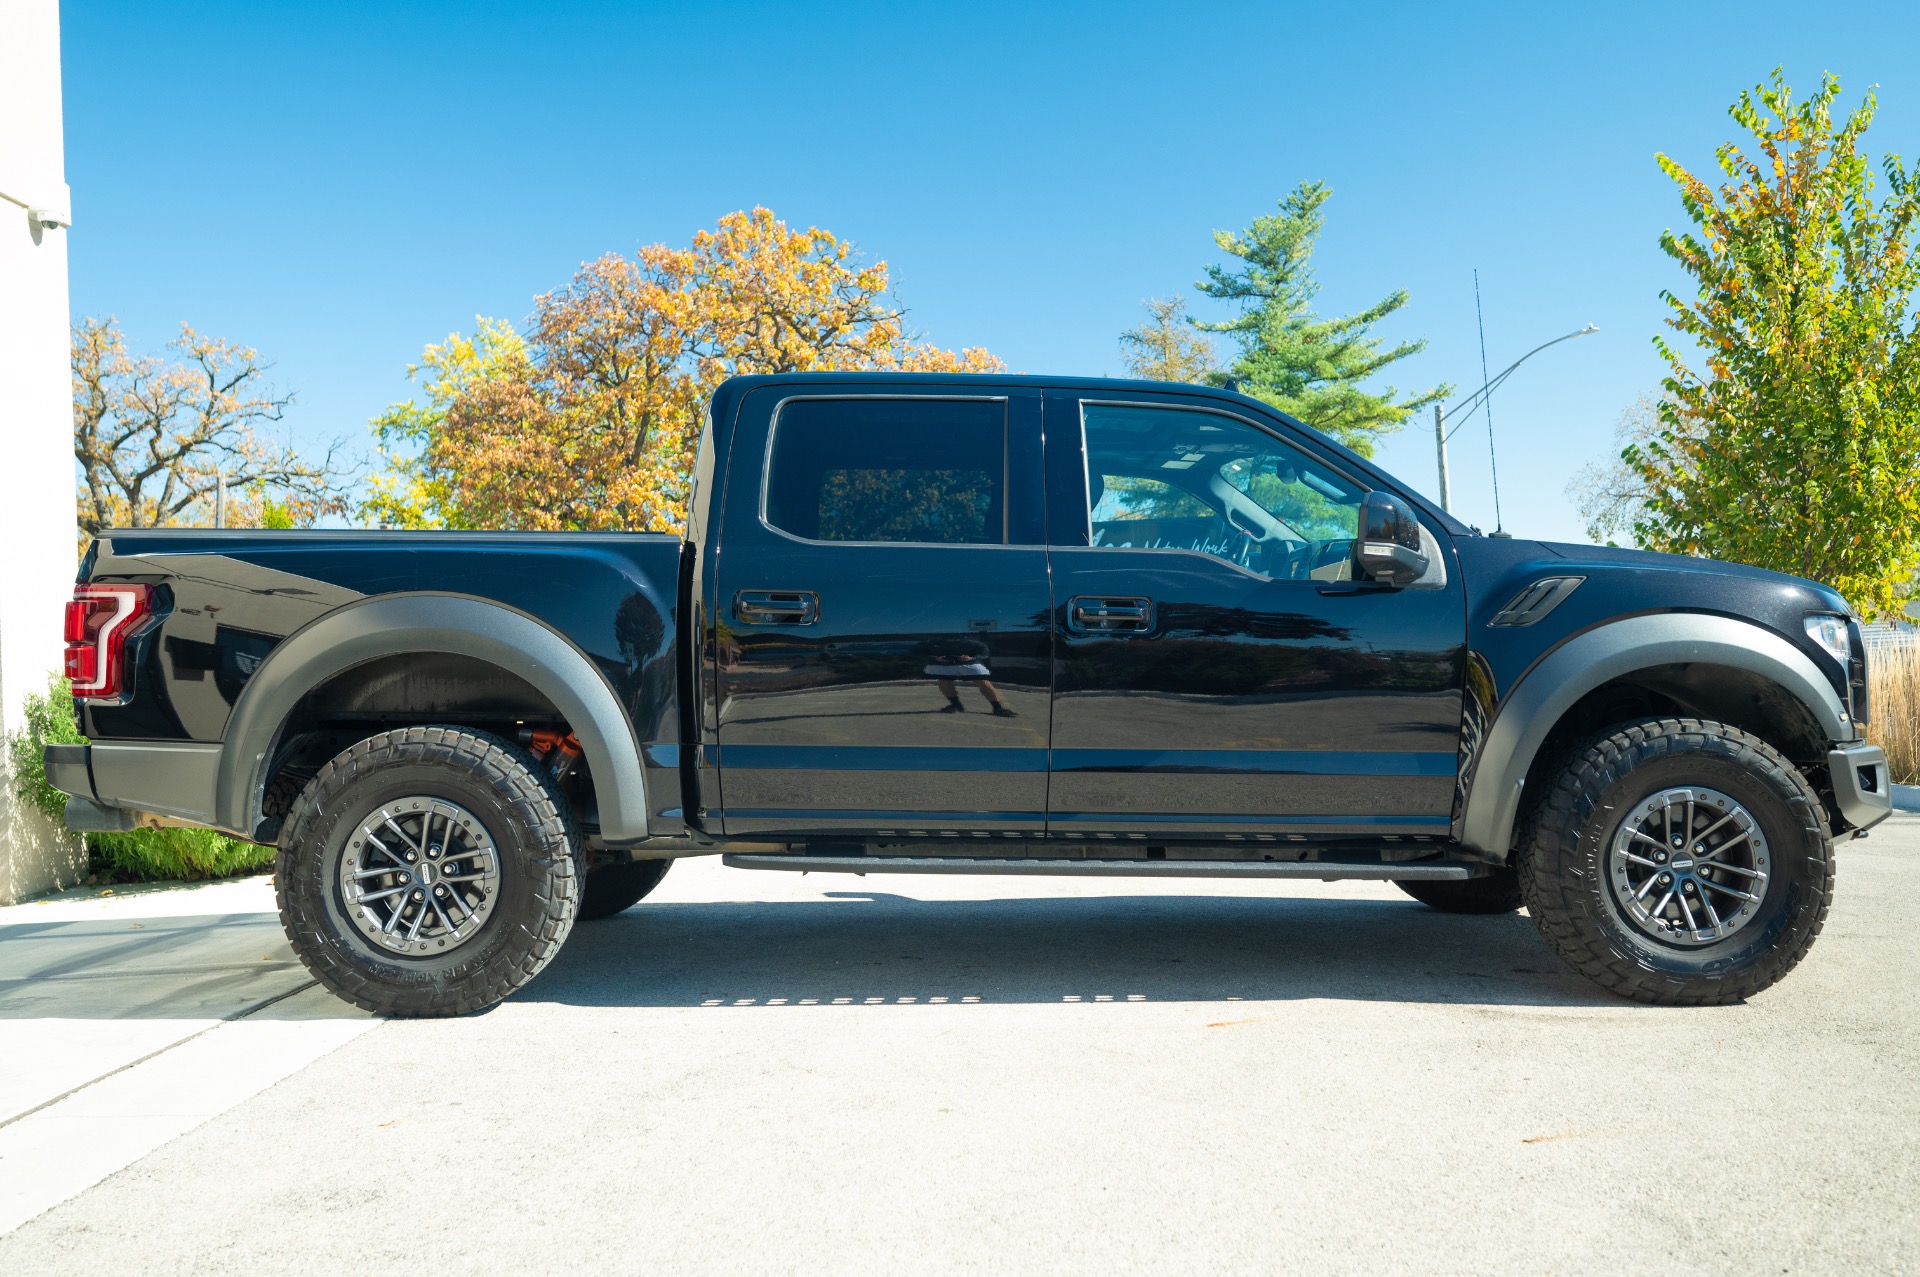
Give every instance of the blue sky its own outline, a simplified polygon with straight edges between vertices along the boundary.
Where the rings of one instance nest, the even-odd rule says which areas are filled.
[[[1659,382],[1660,289],[1682,284],[1655,239],[1683,216],[1655,152],[1703,169],[1732,130],[1725,107],[1779,63],[1802,92],[1835,72],[1850,102],[1879,85],[1874,152],[1920,153],[1920,4],[1218,5],[1184,4],[187,5],[67,3],[62,12],[74,316],[117,314],[137,347],[156,349],[181,322],[257,347],[298,395],[290,429],[303,446],[339,436],[366,450],[368,417],[409,392],[403,371],[424,346],[484,314],[517,319],[586,259],[656,241],[679,244],[729,210],[765,203],[790,222],[825,226],[890,264],[913,326],[942,345],[986,345],[1018,371],[1119,374],[1118,338],[1146,297],[1187,291],[1214,254],[1209,231],[1244,225],[1305,177],[1334,187],[1318,261],[1325,313],[1357,309],[1402,286],[1413,299],[1383,332],[1431,342],[1392,377],[1401,387],[1480,384],[1472,272],[1479,269],[1493,370],[1542,341],[1590,322],[1602,332],[1539,355],[1494,401],[1505,526],[1521,535],[1585,539],[1565,485],[1581,464],[1608,456],[1619,410]],[[1492,527],[1485,432],[1472,426],[1454,440],[1455,512]],[[1436,486],[1429,422],[1385,442],[1380,461],[1423,492]]]

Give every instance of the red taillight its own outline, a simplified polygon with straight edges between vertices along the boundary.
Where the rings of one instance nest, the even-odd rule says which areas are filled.
[[[71,683],[74,697],[113,698],[121,695],[124,642],[127,636],[148,613],[151,587],[141,584],[77,585],[72,602],[66,604],[64,673]]]

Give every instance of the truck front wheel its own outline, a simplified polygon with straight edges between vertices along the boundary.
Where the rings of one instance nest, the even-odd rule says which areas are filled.
[[[578,837],[566,802],[526,753],[492,734],[447,727],[413,727],[382,734],[356,744],[326,764],[295,800],[283,826],[275,878],[281,917],[293,949],[316,978],[343,999],[378,1014],[443,1017],[495,1004],[534,977],[554,956],[573,925],[579,900]]]
[[[1797,769],[1764,741],[1729,725],[1695,720],[1650,719],[1619,725],[1580,747],[1527,816],[1517,854],[1521,889],[1530,913],[1551,947],[1576,970],[1614,993],[1642,1002],[1679,1005],[1726,1004],[1750,996],[1778,981],[1804,957],[1823,925],[1832,896],[1833,856],[1822,803]]]

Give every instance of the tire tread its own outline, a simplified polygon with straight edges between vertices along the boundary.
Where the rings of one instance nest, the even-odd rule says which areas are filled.
[[[324,765],[297,797],[284,822],[275,866],[280,918],[295,951],[316,979],[341,998],[367,1011],[398,1017],[461,1015],[501,1001],[531,980],[556,954],[572,929],[580,896],[579,839],[570,807],[547,777],[524,752],[493,734],[453,727],[410,726],[360,740]],[[414,763],[438,764],[463,770],[500,797],[519,826],[530,833],[542,852],[533,862],[544,868],[530,919],[521,919],[522,943],[498,949],[453,979],[399,989],[368,974],[323,940],[331,926],[307,894],[288,890],[316,822],[364,778],[395,765]]]
[[[1596,984],[1628,999],[1660,1005],[1687,1006],[1719,1005],[1743,1000],[1780,980],[1800,962],[1824,926],[1833,896],[1834,860],[1822,802],[1800,771],[1761,738],[1726,724],[1693,718],[1658,718],[1620,725],[1595,737],[1575,751],[1544,794],[1524,814],[1516,859],[1522,893],[1541,936],[1563,961]],[[1722,977],[1682,977],[1658,970],[1613,944],[1604,929],[1591,921],[1579,846],[1597,795],[1621,777],[1647,763],[1685,753],[1700,753],[1745,767],[1788,796],[1787,806],[1809,846],[1815,901],[1811,925],[1791,943],[1774,947],[1757,960]]]

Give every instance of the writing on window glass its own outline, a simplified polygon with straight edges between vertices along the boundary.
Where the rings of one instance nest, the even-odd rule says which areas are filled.
[[[1275,579],[1347,580],[1361,488],[1264,429],[1216,414],[1145,405],[1086,404],[1082,418],[1087,460],[1089,529],[1092,546],[1197,551]]]

